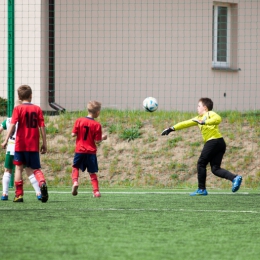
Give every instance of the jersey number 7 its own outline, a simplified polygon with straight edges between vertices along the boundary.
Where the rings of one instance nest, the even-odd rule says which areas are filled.
[[[83,140],[87,140],[88,133],[89,131],[89,127],[88,126],[84,126],[84,127],[86,130],[86,132],[85,132]]]

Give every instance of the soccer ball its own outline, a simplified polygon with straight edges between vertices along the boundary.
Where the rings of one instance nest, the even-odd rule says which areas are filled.
[[[143,108],[148,112],[153,112],[157,110],[158,108],[158,104],[157,100],[153,97],[148,97],[144,99],[143,104]]]

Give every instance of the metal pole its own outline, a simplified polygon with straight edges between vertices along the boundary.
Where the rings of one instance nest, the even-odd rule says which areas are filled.
[[[15,4],[15,0],[8,0],[8,82],[7,109],[7,116],[10,117],[12,116],[12,112],[14,107],[14,94],[15,74],[15,10],[14,6]],[[11,180],[9,186],[11,189],[14,185],[14,173],[12,173]]]
[[[67,111],[64,108],[55,102],[55,0],[49,0],[49,95],[48,100],[50,107],[51,107],[57,111],[63,112]]]

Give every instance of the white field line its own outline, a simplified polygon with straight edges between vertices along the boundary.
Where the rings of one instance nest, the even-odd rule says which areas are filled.
[[[136,208],[128,208],[130,209],[124,208],[80,208],[77,210],[82,211],[134,211],[139,212],[152,211],[177,212],[206,212],[227,213],[241,213],[260,214],[260,211],[249,211],[223,210],[210,210],[178,209],[167,209],[159,208],[161,209],[152,208],[148,209]],[[168,192],[155,192],[157,191],[149,192],[117,192],[111,191],[109,192],[102,192],[102,194],[116,194],[137,195],[162,194],[173,195],[177,194],[178,195],[186,195],[190,193],[191,192],[174,192],[176,191]],[[234,195],[234,193],[230,192],[211,192],[208,194],[217,195]],[[72,192],[70,191],[49,191],[49,194],[69,194]],[[250,194],[247,192],[239,192],[239,194],[246,195]],[[55,210],[67,210],[67,208],[55,208]],[[86,194],[93,194],[90,192],[81,192],[79,193]],[[34,193],[34,191],[25,191],[25,193]],[[2,210],[8,209],[9,208],[0,208],[0,212]],[[41,209],[46,210],[46,207]],[[9,192],[13,194],[13,191]]]
[[[91,211],[110,212],[108,211],[129,212],[131,211],[136,212],[162,212],[189,212],[193,213],[196,212],[213,213],[211,212],[220,213],[234,213],[236,214],[240,213],[242,214],[246,213],[253,214],[260,214],[260,211],[247,211],[243,210],[239,211],[233,210],[204,210],[184,209],[171,209],[159,208],[161,209],[151,208],[146,209],[138,208],[90,208],[79,208],[76,210],[81,211]],[[64,210],[68,210],[68,208],[61,208],[57,207],[56,206],[55,211],[59,210],[63,211]],[[0,207],[0,211],[10,210],[10,208]],[[37,210],[46,210],[46,206],[45,208],[37,208]]]
[[[167,191],[163,192],[159,191],[153,191],[149,192],[149,191],[140,192],[136,192],[112,191],[106,192],[108,191],[102,191],[101,189],[101,194],[117,194],[136,195],[143,195],[156,194],[177,195],[186,195],[191,193],[193,191],[187,192],[181,192],[173,191],[171,192]],[[208,192],[209,195],[233,195],[237,194],[244,195],[248,195],[251,193],[245,192],[239,192],[235,193],[229,192]],[[71,191],[48,191],[49,194],[71,194]],[[92,194],[92,192],[79,191],[79,193],[86,194]],[[23,191],[26,193],[36,193],[33,191]],[[10,191],[9,193],[15,193],[11,191]]]
[[[163,211],[168,212],[172,211],[177,212],[210,212],[227,213],[250,213],[259,214],[260,212],[256,211],[244,211],[226,210],[201,210],[177,209],[157,209],[153,208],[147,209],[129,209],[111,208],[106,208],[88,209],[88,208],[85,210],[90,211]],[[83,210],[85,209],[80,209]]]

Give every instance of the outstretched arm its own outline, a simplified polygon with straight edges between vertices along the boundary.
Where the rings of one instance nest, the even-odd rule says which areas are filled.
[[[160,134],[163,135],[168,135],[170,132],[179,130],[190,127],[197,125],[198,124],[194,122],[193,119],[191,119],[189,120],[183,121],[178,123],[173,126],[166,129]]]

